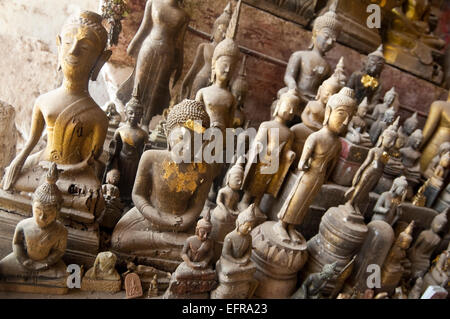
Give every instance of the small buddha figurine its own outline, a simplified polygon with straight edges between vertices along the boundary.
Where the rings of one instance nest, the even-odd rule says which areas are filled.
[[[372,114],[366,117],[366,120],[370,126],[375,122],[383,118],[383,116],[387,110],[391,107],[393,107],[396,113],[398,113],[400,108],[399,106],[398,95],[396,91],[395,92],[395,87],[393,87],[388,91],[386,92],[382,103],[376,105],[373,109],[373,110]]]
[[[343,57],[341,57],[333,75],[322,83],[317,92],[316,99],[309,101],[301,114],[302,123],[297,124],[291,127],[291,131],[295,134],[295,138],[293,148],[297,156],[297,160],[300,158],[305,141],[310,134],[319,130],[323,127],[326,105],[330,97],[338,92],[345,84],[345,80],[341,82],[339,74],[343,73],[344,63]]]
[[[117,129],[114,135],[114,139],[116,143],[116,153],[112,161],[112,167],[116,169],[120,172],[119,188],[121,197],[125,204],[131,202],[131,195],[140,158],[141,158],[145,145],[148,141],[148,133],[139,127],[139,124],[143,115],[143,108],[136,94],[126,105],[126,124]]]
[[[239,0],[232,17],[226,34],[226,38],[215,47],[212,59],[211,79],[212,85],[199,90],[196,95],[196,100],[204,104],[207,112],[210,117],[211,127],[215,127],[220,129],[225,136],[225,129],[232,127],[236,105],[236,101],[229,88],[230,82],[240,54],[239,48],[235,40],[238,26],[241,7],[241,0]]]
[[[393,107],[391,107],[384,113],[382,118],[373,123],[370,129],[369,134],[373,145],[376,145],[379,138],[383,131],[390,125],[394,122],[396,113]]]
[[[349,125],[347,134],[346,134],[345,138],[352,143],[356,145],[359,145],[364,147],[371,148],[373,145],[371,141],[370,136],[366,130],[367,126],[366,122],[364,119],[367,113],[368,108],[367,97],[359,104],[357,112],[353,117]]]
[[[117,93],[117,97],[121,100],[123,104],[130,100],[132,94],[138,87],[142,90],[139,98],[144,110],[142,127],[146,132],[153,116],[161,114],[164,109],[169,106],[170,98],[169,83],[173,74],[172,86],[176,84],[182,73],[183,64],[184,40],[186,30],[190,20],[189,16],[182,7],[180,0],[153,0],[146,3],[143,19],[137,32],[128,47],[127,53],[137,61],[134,70],[130,77],[122,84]]]
[[[427,186],[427,182],[425,182],[418,190],[415,196],[413,197],[412,204],[419,207],[425,207],[426,203],[426,197],[424,194],[425,190]]]
[[[385,64],[385,59],[383,53],[383,47],[381,44],[377,50],[369,54],[362,70],[360,71],[355,71],[351,76],[347,84],[347,86],[355,90],[355,96],[357,104],[361,103],[365,96],[368,98],[369,110],[370,112],[380,99],[382,91],[382,86],[380,82],[380,76]]]
[[[277,104],[275,111],[275,119],[270,121],[263,122],[259,127],[258,132],[250,148],[245,169],[243,185],[244,195],[238,207],[241,212],[253,202],[258,207],[264,194],[267,193],[276,197],[295,155],[291,150],[294,136],[287,126],[286,123],[293,118],[296,109],[301,101],[294,91],[288,91],[282,95]],[[267,145],[267,149],[264,154],[261,154],[260,144]],[[272,172],[271,168],[275,163],[279,163],[277,171]]]
[[[412,246],[408,251],[408,258],[411,263],[411,273],[413,278],[423,277],[428,269],[430,265],[430,260],[431,256],[436,248],[439,244],[441,240],[439,234],[443,229],[447,223],[447,219],[446,212],[444,212],[434,217],[430,229],[422,231]]]
[[[0,290],[15,291],[62,294],[67,293],[68,289],[66,283],[67,275],[66,266],[62,259],[66,249],[68,232],[62,223],[56,220],[62,203],[62,195],[56,184],[58,173],[56,165],[53,163],[46,177],[46,182],[37,188],[33,195],[33,217],[22,220],[16,225],[12,244],[13,252],[3,258],[0,262]]]
[[[226,186],[219,190],[216,201],[217,205],[212,212],[212,221],[213,227],[211,237],[216,243],[215,246],[215,254],[216,260],[219,259],[222,248],[223,240],[228,233],[234,229],[236,219],[239,214],[239,211],[237,207],[240,197],[239,191],[241,188],[244,175],[244,168],[242,168],[241,159],[227,172],[226,179]]]
[[[423,136],[421,131],[423,130],[417,129],[410,135],[407,141],[406,147],[399,149],[402,156],[402,161],[405,167],[411,169],[417,167],[419,170],[418,164],[421,154],[419,150],[420,145],[422,141]],[[420,170],[418,172],[420,175]]]
[[[109,125],[109,127],[116,128],[118,128],[119,125],[122,120],[121,116],[117,110],[114,102],[111,102],[107,104],[106,110],[105,112],[108,119]]]
[[[101,194],[98,167],[102,165],[99,161],[107,132],[108,119],[105,113],[90,96],[88,90],[89,80],[95,80],[101,68],[111,55],[111,51],[106,50],[108,33],[102,25],[102,17],[94,12],[84,11],[67,19],[62,29],[62,36],[57,37],[59,64],[64,76],[61,87],[40,96],[36,100],[32,116],[30,137],[23,149],[10,164],[3,181],[3,190],[31,193],[45,180],[45,166],[54,161],[62,171],[58,183],[64,199],[63,207],[69,207],[73,210],[92,216],[103,210],[103,198]],[[31,153],[39,141],[45,127],[47,132],[47,142],[44,150],[31,155]]]
[[[83,278],[82,285],[82,290],[93,291],[104,291],[113,293],[121,290],[121,278],[115,267],[117,261],[117,257],[114,253],[110,252],[100,252],[97,256],[93,267],[88,270]]]
[[[425,178],[429,178],[433,175],[436,168],[438,166],[442,156],[446,153],[450,152],[450,142],[445,142],[439,146],[439,150],[437,154],[430,162],[426,170],[423,174]]]
[[[231,19],[232,10],[231,9],[231,2],[229,2],[222,13],[215,21],[213,27],[211,39],[211,43],[202,43],[198,46],[193,63],[185,77],[181,86],[180,99],[194,99],[197,92],[201,89],[210,85],[211,73],[211,64],[213,53],[215,48],[225,37],[227,29]]]
[[[432,207],[439,194],[444,186],[445,186],[444,181],[446,180],[450,167],[450,152],[445,152],[441,157],[439,162],[430,178],[426,181],[424,185],[425,187],[424,194],[426,198],[426,207]]]
[[[150,284],[147,295],[148,298],[152,298],[157,297],[159,292],[157,279],[157,275],[155,274]]]
[[[330,97],[326,107],[324,124],[323,128],[318,131],[313,133],[307,138],[298,166],[299,174],[291,192],[282,207],[278,215],[279,220],[274,226],[275,231],[283,242],[292,242],[297,243],[302,242],[302,238],[295,229],[295,226],[301,224],[314,198],[320,190],[328,175],[333,169],[341,150],[341,144],[339,141],[339,135],[346,133],[347,127],[355,110],[354,90],[344,87],[340,92]]]
[[[419,122],[417,117],[419,113],[415,112],[412,115],[404,121],[402,128],[403,134],[407,135],[409,137],[411,136],[413,132],[415,132],[418,128]]]
[[[120,178],[120,172],[116,169],[108,172],[106,176],[106,184],[102,185],[102,192],[105,202],[105,209],[102,214],[97,220],[100,226],[109,229],[113,229],[121,217],[122,215],[123,204],[120,199],[120,191],[118,187],[119,182]]]
[[[325,54],[332,49],[340,33],[342,26],[338,19],[336,12],[336,5],[332,5],[329,11],[315,19],[312,32],[312,43],[308,50],[297,51],[292,54],[289,60],[284,78],[284,82],[287,87],[281,90],[278,94],[279,97],[284,91],[297,89],[303,102],[301,106],[305,105],[308,101],[313,100],[321,83],[331,75],[331,67],[324,58]]]
[[[399,284],[404,273],[404,270],[402,265],[402,261],[406,256],[406,252],[409,248],[413,239],[412,237],[412,233],[414,225],[414,221],[412,221],[404,231],[400,233],[397,239],[393,245],[382,267],[381,274],[381,287],[380,291],[386,291],[389,295],[393,294],[395,289]]]
[[[426,170],[430,162],[436,155],[439,151],[439,147],[444,143],[450,141],[450,92],[447,101],[436,101],[431,106],[423,132],[423,139],[421,147],[422,155],[420,163],[422,173]]]
[[[374,214],[371,220],[382,220],[393,226],[398,218],[397,213],[397,207],[405,200],[408,188],[408,182],[406,177],[402,176],[395,179],[390,190],[386,192],[382,193],[378,199],[374,208]]]
[[[236,228],[225,237],[221,256],[216,265],[216,270],[218,274],[219,285],[211,294],[211,299],[246,299],[251,298],[251,295],[255,288],[257,283],[253,276],[256,270],[256,266],[250,258],[252,254],[252,238],[250,232],[257,222],[253,204],[244,211],[240,213],[236,220]]]
[[[434,266],[425,274],[424,279],[424,286],[422,292],[426,290],[427,287],[433,285],[442,287],[447,289],[450,278],[450,243],[448,247],[443,253],[441,253],[438,257],[436,261]]]
[[[364,198],[358,198],[362,195],[368,195],[370,191],[372,191],[381,177],[383,173],[385,165],[388,163],[390,157],[389,155],[389,151],[394,145],[397,138],[397,131],[394,126],[389,126],[382,134],[375,147],[370,150],[365,160],[353,178],[352,187],[346,192],[345,197],[349,197],[349,202],[351,205],[358,204],[364,201]]]
[[[246,78],[246,62],[248,56],[244,55],[241,66],[238,76],[234,81],[231,88],[231,91],[237,102],[237,105],[235,111],[233,122],[233,128],[236,128],[240,127],[246,130],[250,122],[246,118],[244,111],[245,102],[249,89],[248,84]]]
[[[139,163],[135,184],[133,188],[132,197],[135,207],[124,214],[114,229],[111,240],[112,249],[119,254],[145,257],[146,263],[160,268],[167,271],[174,271],[180,261],[180,252],[187,238],[191,235],[197,219],[201,212],[211,186],[213,177],[213,166],[204,162],[195,163],[194,140],[206,130],[209,126],[209,117],[202,103],[192,100],[186,100],[172,107],[167,117],[168,150],[151,150],[144,152]],[[203,150],[203,144],[199,151]]]
[[[292,295],[291,299],[320,299],[324,297],[321,294],[321,290],[325,287],[329,280],[330,280],[338,275],[336,268],[337,262],[333,262],[335,263],[324,265],[320,273],[316,273],[310,274],[302,284],[302,286]]]
[[[209,237],[212,227],[210,220],[209,210],[203,218],[198,221],[194,235],[187,238],[181,252],[181,256],[183,261],[177,268],[173,274],[167,290],[163,299],[194,298],[209,298],[209,292],[216,286],[216,273],[212,268],[211,262],[213,258],[214,250],[214,241]]]

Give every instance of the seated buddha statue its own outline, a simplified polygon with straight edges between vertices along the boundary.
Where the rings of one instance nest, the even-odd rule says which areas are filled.
[[[3,190],[31,193],[45,180],[45,167],[47,162],[54,162],[62,172],[57,184],[63,195],[63,207],[95,215],[103,209],[103,199],[101,195],[101,183],[98,178],[98,167],[102,166],[98,160],[102,152],[108,126],[108,119],[105,113],[91,97],[88,91],[89,80],[95,80],[101,68],[111,55],[111,51],[106,50],[108,32],[103,28],[101,15],[88,11],[83,11],[77,15],[70,17],[63,26],[61,36],[57,37],[59,64],[64,76],[62,86],[38,97],[33,108],[30,136],[23,149],[10,164],[3,180]],[[45,128],[47,133],[46,147],[41,151],[29,156],[39,141]]]
[[[185,100],[171,108],[167,118],[166,128],[168,139],[168,150],[149,150],[143,153],[139,163],[132,195],[132,199],[135,207],[124,214],[117,224],[112,234],[111,242],[112,250],[120,256],[143,257],[142,263],[150,265],[168,271],[174,271],[181,261],[181,250],[187,239],[193,234],[196,222],[201,213],[213,180],[215,165],[202,162],[194,162],[194,139],[201,135],[210,125],[209,117],[202,103],[192,100]]]
[[[392,87],[389,91],[388,90],[384,96],[383,101],[383,102],[376,105],[375,106],[371,115],[367,115],[366,120],[368,122],[369,126],[371,125],[376,121],[382,118],[385,112],[391,107],[393,107],[397,114],[398,112],[400,107],[398,97],[398,95],[395,90],[395,87]]]
[[[36,189],[33,195],[33,217],[22,220],[16,226],[12,243],[13,251],[0,261],[0,290],[26,292],[63,294],[67,292],[66,281],[67,277],[66,266],[61,259],[65,253],[68,233],[64,225],[56,219],[62,202],[62,195],[56,184],[58,173],[55,163],[54,163],[46,175],[47,181]]]
[[[370,137],[369,133],[367,131],[367,125],[364,119],[367,113],[368,107],[368,101],[365,97],[358,107],[357,113],[353,117],[349,124],[348,131],[345,137],[347,140],[354,144],[369,148],[373,147]]]

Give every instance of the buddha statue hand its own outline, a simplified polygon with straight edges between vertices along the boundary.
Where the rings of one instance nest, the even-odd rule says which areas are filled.
[[[49,265],[46,263],[41,262],[37,261],[33,261],[32,259],[27,259],[23,264],[24,267],[30,270],[35,271],[39,271],[48,269]]]
[[[62,164],[58,165],[58,170],[60,170],[67,173],[76,173],[85,171],[88,167],[92,167],[94,163],[95,159],[94,154],[94,150],[93,150],[88,157],[81,162],[80,163],[67,165]],[[50,168],[52,163],[47,161],[43,161],[39,164],[43,167],[48,169]]]
[[[5,191],[9,190],[13,187],[16,180],[21,171],[26,158],[25,158],[21,155],[19,155],[11,162],[8,168],[6,168],[6,171],[2,181],[2,187]]]

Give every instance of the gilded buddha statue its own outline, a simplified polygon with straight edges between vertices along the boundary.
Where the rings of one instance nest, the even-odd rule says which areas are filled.
[[[212,183],[215,166],[204,162],[195,162],[195,156],[194,139],[201,135],[209,126],[209,117],[202,103],[192,100],[185,100],[170,109],[166,125],[168,140],[168,150],[150,150],[143,153],[138,168],[132,196],[135,207],[130,210],[120,219],[113,232],[111,240],[112,249],[120,256],[141,257],[144,264],[149,264],[167,271],[173,271],[181,261],[180,252],[187,238],[193,234],[196,222],[202,210]]]
[[[63,206],[89,215],[93,216],[103,209],[103,199],[101,195],[101,185],[97,168],[102,165],[98,160],[102,152],[108,126],[108,119],[104,111],[94,102],[88,91],[89,80],[95,80],[101,68],[111,55],[111,51],[106,50],[108,32],[103,28],[101,15],[88,11],[83,11],[77,15],[70,17],[63,26],[62,35],[57,37],[59,64],[64,76],[62,86],[38,97],[33,108],[30,138],[23,149],[10,164],[3,181],[3,190],[31,193],[45,180],[45,167],[47,162],[54,162],[62,172],[58,181],[58,186],[63,194],[64,201]],[[30,156],[45,129],[47,133],[47,141],[45,149]]]
[[[193,99],[198,91],[203,88],[208,86],[210,84],[212,64],[211,63],[215,47],[225,38],[227,28],[230,22],[232,13],[231,8],[231,2],[229,2],[224,11],[215,21],[213,27],[211,39],[211,43],[201,43],[198,47],[193,63],[185,77],[182,84],[181,89],[180,99],[188,98]]]
[[[181,5],[182,0],[151,0],[146,3],[143,19],[139,28],[133,39],[128,46],[127,53],[136,60],[135,68],[129,79],[122,84],[117,93],[117,97],[121,100],[123,104],[130,100],[132,93],[138,88],[141,93],[140,100],[144,109],[142,128],[148,132],[148,126],[153,116],[160,114],[170,104],[170,94],[169,83],[173,74],[173,86],[181,76],[183,66],[184,38],[190,18]]]

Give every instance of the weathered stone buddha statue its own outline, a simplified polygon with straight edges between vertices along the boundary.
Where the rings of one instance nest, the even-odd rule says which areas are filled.
[[[193,100],[185,100],[172,108],[168,115],[166,127],[168,135],[169,150],[151,150],[144,152],[140,160],[132,195],[133,202],[135,206],[123,216],[116,226],[113,232],[111,242],[112,249],[120,255],[139,257],[147,264],[153,265],[167,271],[174,271],[180,262],[180,252],[187,239],[193,232],[195,223],[201,212],[213,180],[213,166],[202,162],[194,162],[196,149],[192,147],[194,139],[209,127],[209,117],[201,103]]]
[[[124,105],[130,100],[132,94],[138,87],[141,94],[139,98],[144,110],[142,128],[148,132],[148,126],[153,116],[161,114],[164,109],[169,106],[170,98],[169,83],[173,74],[173,85],[175,85],[182,74],[184,45],[184,38],[190,18],[182,7],[180,0],[153,0],[146,3],[143,19],[137,32],[128,47],[127,53],[136,60],[135,68],[129,79],[124,82],[118,90],[117,95]]]
[[[310,134],[319,130],[323,127],[326,107],[328,101],[331,96],[339,92],[339,91],[345,84],[345,73],[343,77],[344,81],[340,81],[341,75],[344,71],[344,60],[342,56],[333,75],[322,83],[317,92],[315,99],[308,102],[305,108],[301,114],[302,123],[297,124],[291,127],[291,131],[295,134],[293,149],[296,154],[297,164],[302,152],[305,141]]]
[[[433,267],[431,267],[429,271],[425,274],[424,278],[424,285],[421,292],[424,292],[428,286],[434,285],[436,286],[440,286],[444,288],[448,289],[448,285],[450,278],[450,244],[447,249],[442,253],[438,257]]]
[[[446,212],[444,212],[436,216],[435,216],[431,224],[430,229],[422,231],[412,246],[408,251],[408,258],[411,263],[411,274],[413,278],[423,277],[427,271],[430,265],[430,259],[435,249],[439,244],[441,240],[439,234],[443,229],[447,223],[447,219]]]
[[[131,202],[131,195],[138,167],[139,161],[141,157],[148,139],[148,133],[139,127],[139,124],[143,115],[143,108],[137,96],[133,96],[131,100],[126,105],[126,124],[117,129],[114,135],[114,139],[116,144],[116,151],[112,160],[112,167],[120,172],[120,178],[118,186],[120,191],[120,196],[124,203],[128,203]]]
[[[404,269],[402,265],[402,261],[406,256],[406,252],[409,248],[413,239],[412,237],[412,233],[414,225],[414,221],[412,221],[404,231],[400,233],[398,237],[392,247],[382,267],[381,274],[381,288],[376,291],[385,291],[390,295],[394,294],[395,289],[399,284],[401,280],[404,273]]]
[[[101,186],[96,169],[99,165],[98,160],[102,152],[108,125],[108,119],[103,111],[90,96],[88,90],[89,79],[95,80],[100,69],[112,53],[106,49],[107,33],[101,23],[101,16],[92,12],[84,11],[67,20],[62,30],[62,36],[57,37],[59,61],[64,77],[62,86],[39,97],[36,101],[33,111],[30,137],[24,148],[11,163],[4,177],[3,190],[31,193],[45,180],[45,167],[47,162],[54,162],[62,172],[57,183],[64,197],[63,207],[71,210],[70,217],[91,221],[103,208],[103,199],[101,195]],[[45,149],[30,156],[46,127],[47,133],[47,143]]]
[[[113,293],[117,292],[121,290],[121,278],[115,267],[117,259],[117,256],[111,252],[100,252],[97,256],[93,267],[88,270],[84,276],[81,286],[81,290],[94,291],[103,291]]]
[[[408,186],[408,182],[406,177],[402,176],[395,179],[390,190],[381,194],[377,201],[373,211],[375,212],[371,220],[382,220],[393,226],[398,218],[397,212],[397,208],[405,199],[407,194]]]
[[[120,179],[120,174],[118,170],[112,170],[107,173],[106,178],[106,183],[102,185],[102,194],[105,201],[105,208],[104,210],[97,220],[100,226],[104,228],[112,230],[121,217],[124,206],[120,198],[120,191],[118,186]]]
[[[416,111],[415,113],[405,120],[402,127],[402,133],[407,136],[410,137],[414,131],[415,132],[418,128],[419,124],[418,117],[417,119],[418,114]],[[409,142],[408,140],[407,145]]]
[[[232,13],[231,6],[231,2],[229,2],[224,11],[215,21],[213,27],[211,39],[211,43],[202,43],[198,46],[194,60],[182,83],[181,88],[180,99],[194,99],[199,90],[210,85],[211,73],[211,63],[215,47],[225,38],[227,28],[230,22]]]
[[[7,291],[29,292],[34,293],[65,294],[68,290],[66,282],[67,277],[66,266],[61,259],[65,253],[68,233],[64,225],[56,219],[62,202],[62,195],[56,184],[58,173],[56,163],[52,165],[46,176],[47,181],[37,188],[33,195],[33,217],[22,220],[16,226],[12,243],[13,252],[8,255],[0,261],[0,290]]]
[[[436,101],[431,105],[427,120],[423,132],[423,139],[421,147],[422,151],[422,155],[420,163],[422,172],[426,170],[431,160],[437,155],[440,145],[450,140],[450,93],[447,101]]]
[[[421,153],[419,149],[423,137],[421,129],[416,129],[409,137],[407,141],[406,147],[400,149],[401,158],[404,166],[404,174],[408,180],[409,187],[408,194],[408,198],[411,198],[413,191],[420,182],[420,177],[421,177],[419,160],[420,160]]]
[[[277,216],[279,219],[275,226],[275,231],[282,240],[288,242],[298,242],[302,241],[302,237],[295,231],[295,226],[301,224],[314,198],[317,194],[328,176],[337,160],[340,153],[341,147],[339,140],[339,135],[346,133],[347,127],[355,110],[354,90],[344,87],[340,92],[330,97],[327,103],[323,128],[309,136],[305,143],[298,166],[298,176],[296,182],[289,195]]]
[[[355,90],[355,95],[357,104],[361,103],[364,97],[368,97],[369,111],[372,111],[373,106],[377,104],[380,99],[382,92],[382,85],[380,81],[380,76],[384,67],[385,61],[383,53],[383,46],[381,45],[377,50],[369,54],[362,70],[353,72],[347,84],[347,86]]]
[[[232,84],[231,91],[236,100],[237,103],[234,116],[233,123],[233,128],[236,128],[240,127],[244,129],[248,127],[250,121],[246,119],[246,116],[244,112],[245,102],[249,89],[247,80],[246,79],[247,74],[246,73],[246,55],[244,55],[239,73],[237,77]]]
[[[438,153],[436,155],[430,162],[427,168],[423,174],[425,178],[430,178],[434,174],[435,170],[439,164],[440,161],[442,156],[446,153],[450,152],[450,141],[448,142],[442,143],[439,147]]]
[[[444,46],[445,42],[432,34],[430,29],[429,16],[431,5],[431,1],[427,0],[403,0],[398,3],[398,6],[392,9],[391,13],[393,17],[390,25],[386,32],[385,47],[385,54],[387,62],[422,77],[440,84],[443,78],[442,68],[435,61],[435,57]]]
[[[432,207],[436,199],[444,186],[445,181],[450,169],[450,152],[445,152],[441,157],[439,162],[430,178],[425,182],[424,187],[425,185],[424,195],[426,198],[426,207]]]
[[[214,289],[217,283],[216,278],[216,271],[212,269],[211,263],[213,258],[214,250],[214,241],[209,237],[212,227],[209,214],[208,212],[202,219],[198,221],[196,228],[195,235],[188,237],[185,242],[181,254],[183,261],[177,268],[173,274],[167,290],[163,298],[166,299],[192,299],[209,299],[209,292]]]
[[[332,49],[340,32],[342,25],[338,20],[335,12],[336,8],[332,7],[329,11],[315,19],[312,34],[312,43],[308,50],[297,51],[292,54],[289,60],[284,78],[284,82],[287,87],[281,90],[278,94],[279,96],[286,91],[296,89],[300,95],[302,101],[301,108],[309,101],[314,99],[317,93],[318,88],[323,81],[331,75],[331,67],[324,58],[325,54]]]
[[[371,125],[378,120],[382,118],[386,111],[392,106],[397,114],[399,110],[398,94],[395,90],[395,87],[393,87],[388,91],[386,92],[384,96],[383,103],[377,104],[373,109],[373,111],[370,116],[367,116],[367,120],[369,125]]]
[[[338,275],[336,268],[337,262],[325,265],[320,273],[310,274],[302,284],[300,288],[292,295],[291,299],[320,299],[324,297],[321,294],[321,290],[325,287],[329,280]]]
[[[349,125],[347,135],[346,133],[345,139],[356,145],[359,145],[363,147],[371,148],[373,145],[371,141],[370,136],[367,131],[367,125],[365,119],[367,113],[368,107],[367,98],[364,98],[362,102],[359,104],[357,112],[353,117]]]
[[[258,207],[262,198],[265,193],[270,194],[276,198],[289,168],[295,157],[295,153],[291,151],[294,136],[286,124],[293,116],[297,107],[299,106],[300,100],[294,91],[288,91],[282,95],[278,102],[275,112],[275,119],[270,121],[263,122],[259,127],[258,132],[250,148],[245,169],[243,185],[244,194],[239,206],[239,210],[243,210],[253,202]],[[265,145],[265,150],[259,146]]]
[[[394,122],[396,113],[393,107],[390,107],[384,114],[382,118],[373,123],[370,129],[369,134],[373,145],[376,145],[379,138],[383,131],[387,129],[389,125],[390,125]]]
[[[239,0],[232,17],[226,33],[226,38],[215,47],[212,58],[211,81],[213,85],[200,89],[197,93],[195,99],[203,103],[210,118],[211,127],[217,127],[225,136],[225,130],[232,127],[236,105],[236,101],[230,90],[230,83],[233,73],[238,61],[240,52],[237,43],[235,42],[239,21],[241,5],[241,0]]]
[[[237,217],[234,230],[226,235],[223,246],[220,258],[216,264],[216,269],[218,276],[219,284],[217,288],[211,292],[211,299],[250,299],[258,283],[253,277],[256,270],[256,266],[250,259],[252,252],[252,239],[250,232],[257,221],[255,212],[254,205],[251,205]]]

